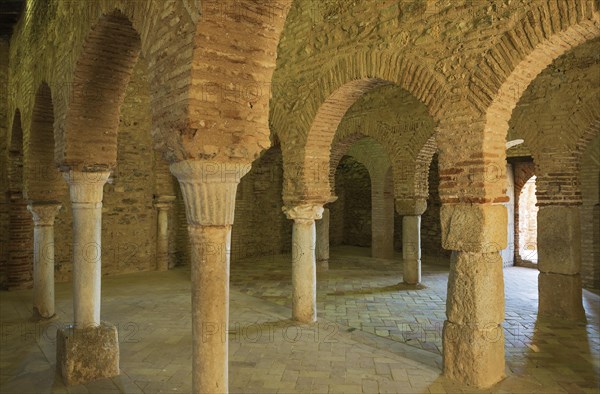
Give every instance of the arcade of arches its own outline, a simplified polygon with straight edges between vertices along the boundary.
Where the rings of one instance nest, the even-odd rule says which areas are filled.
[[[600,203],[600,11],[595,0],[452,1],[418,0],[343,1],[276,0],[10,1],[21,6],[20,16],[0,40],[0,182],[0,321],[0,391],[5,392],[271,392],[377,393],[382,392],[597,392],[600,382]]]

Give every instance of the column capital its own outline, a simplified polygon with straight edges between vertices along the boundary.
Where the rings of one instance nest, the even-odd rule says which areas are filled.
[[[418,216],[422,215],[425,211],[427,207],[427,203],[426,199],[418,198],[396,198],[395,201],[396,212],[402,216]]]
[[[28,204],[27,209],[31,212],[33,216],[33,220],[36,226],[53,226],[56,215],[61,208],[62,204],[56,201],[36,202],[33,201]]]
[[[235,201],[237,186],[242,178],[251,168],[251,163],[218,162],[205,160],[187,160],[170,165],[170,169],[173,175],[177,177],[181,188],[186,208],[186,214],[189,226],[219,226],[232,225],[234,218]]]
[[[324,209],[322,205],[314,204],[305,204],[291,207],[285,206],[282,209],[288,218],[297,221],[312,221],[316,220],[321,219]]]
[[[156,195],[155,194],[153,204],[154,202],[154,207],[159,210],[169,210],[173,205],[176,199],[176,196],[168,195]]]
[[[69,170],[68,172],[63,172],[63,176],[69,185],[69,187],[71,202],[76,203],[98,203],[102,202],[104,185],[107,181],[111,173],[110,171],[86,172]]]

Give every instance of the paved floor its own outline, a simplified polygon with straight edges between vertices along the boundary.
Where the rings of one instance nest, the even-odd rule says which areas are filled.
[[[401,263],[369,258],[367,249],[341,248],[333,252],[329,272],[319,274],[318,297],[319,323],[312,325],[296,325],[290,321],[290,256],[280,256],[246,260],[232,264],[231,292],[230,391],[252,393],[337,393],[396,393],[480,392],[453,384],[440,376],[440,325],[444,318],[447,269],[426,258],[423,270],[424,289],[408,289],[398,284],[401,280]],[[150,272],[103,278],[102,318],[119,326],[122,375],[83,386],[65,387],[55,372],[55,329],[72,318],[69,284],[57,284],[57,318],[51,322],[37,323],[30,319],[31,291],[0,293],[0,393],[102,393],[123,392],[130,393],[189,393],[191,386],[191,348],[189,270],[179,269],[164,273]],[[589,323],[546,322],[536,323],[537,295],[537,275],[535,270],[523,268],[505,269],[507,378],[489,391],[507,393],[599,393],[600,370],[599,297],[585,290],[584,298]]]

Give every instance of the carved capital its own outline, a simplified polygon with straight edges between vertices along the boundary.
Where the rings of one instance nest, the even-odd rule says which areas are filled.
[[[62,206],[60,202],[50,201],[52,202],[30,202],[27,207],[27,208],[32,214],[35,226],[53,226],[56,215]]]
[[[402,216],[418,216],[422,215],[425,211],[427,207],[427,202],[425,199],[413,198],[396,198],[395,201],[396,212]]]
[[[282,208],[288,219],[291,219],[297,221],[312,221],[321,219],[324,209],[322,205],[310,204],[303,205],[299,205],[292,207],[288,207],[286,206]]]
[[[181,188],[186,208],[186,214],[189,226],[221,226],[233,224],[237,186],[241,179],[251,168],[251,164],[228,163],[194,160],[188,160],[172,164],[170,168],[173,175],[177,177]]]
[[[154,199],[154,207],[158,210],[167,210],[171,209],[176,199],[176,196],[166,195],[157,195]]]
[[[102,202],[104,185],[107,181],[110,175],[110,171],[88,172],[74,171],[72,170],[68,172],[63,172],[63,176],[69,185],[69,187],[71,202],[76,203],[98,203]]]

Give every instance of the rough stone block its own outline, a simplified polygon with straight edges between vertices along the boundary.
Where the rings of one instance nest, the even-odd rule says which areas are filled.
[[[539,308],[538,315],[541,317],[547,317],[578,321],[582,321],[586,319],[582,303],[582,284],[580,275],[566,275],[541,272],[538,277]]]
[[[468,326],[454,324],[446,320],[443,330],[443,369],[445,377],[464,384],[481,388],[491,387],[505,377],[505,364],[504,335],[502,325],[491,325],[484,329],[479,329]]]
[[[505,205],[478,205],[456,204],[446,204],[441,207],[440,216],[442,232],[442,243],[444,248],[448,250],[457,250],[471,252],[493,252],[503,250],[507,245],[507,228],[508,214]]]
[[[537,240],[539,261],[537,266],[541,272],[570,275],[579,274],[581,265],[581,237],[580,210],[578,206],[566,207],[568,206],[542,206],[538,212],[538,235]]]
[[[480,328],[501,323],[504,319],[504,291],[502,258],[498,252],[482,254],[476,253],[459,252],[454,255],[451,262],[451,268],[448,281],[448,300],[446,310],[448,320],[456,324],[476,326]]]
[[[57,334],[57,367],[66,385],[84,384],[100,378],[112,377],[119,375],[119,357],[118,332],[116,327],[103,321],[100,326],[82,329],[72,328],[58,329]]]

